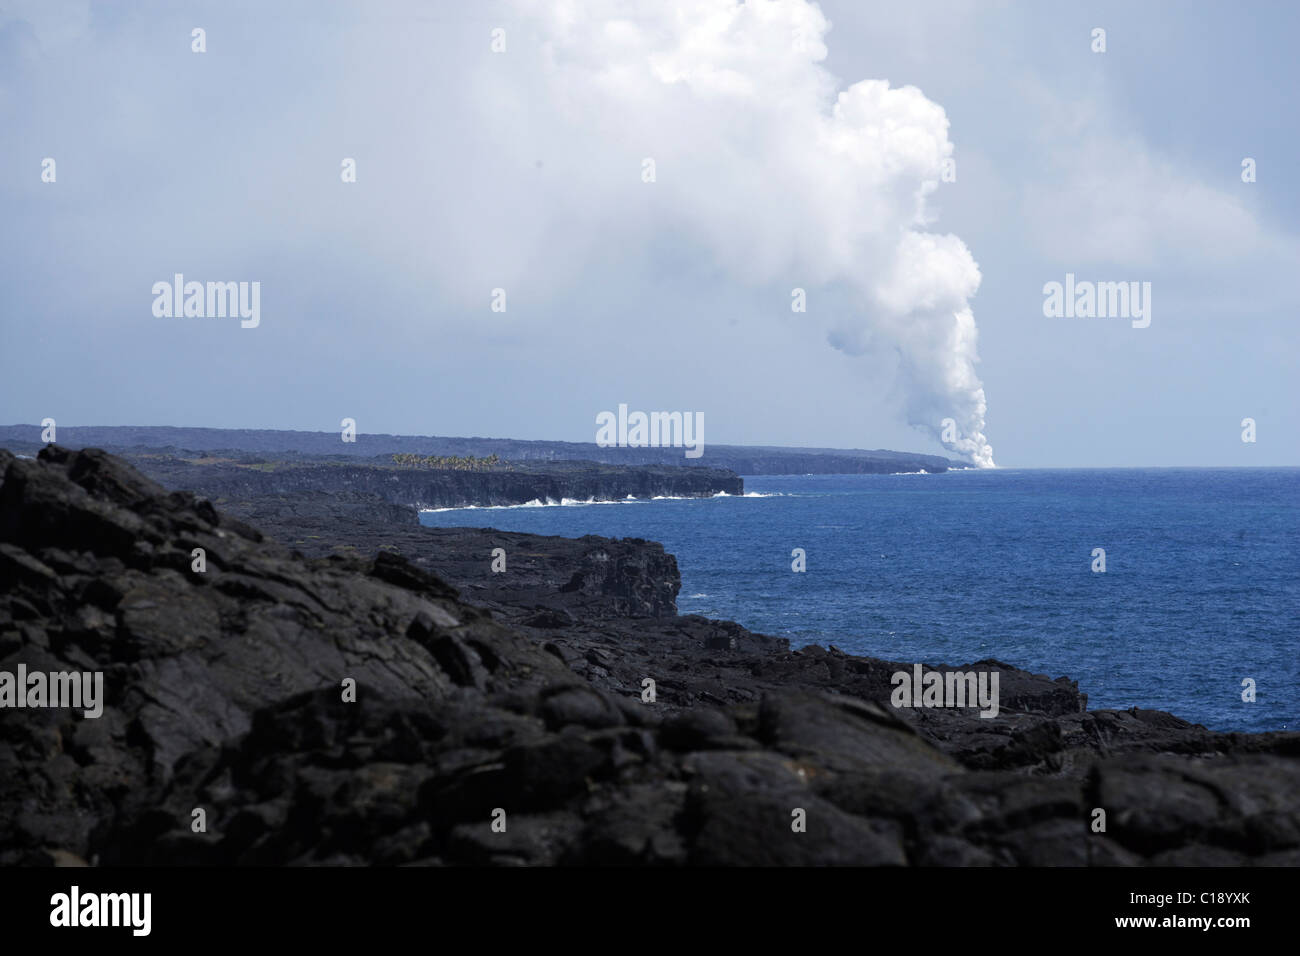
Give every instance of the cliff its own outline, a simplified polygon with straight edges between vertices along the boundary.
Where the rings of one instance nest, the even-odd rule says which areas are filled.
[[[227,503],[225,511],[263,529],[286,545],[309,556],[370,556],[384,551],[403,554],[420,567],[456,585],[468,599],[479,605],[509,604],[534,610],[560,609],[591,619],[675,617],[680,578],[675,558],[658,543],[635,538],[618,540],[594,536],[571,538],[504,532],[492,529],[432,528],[420,526],[416,509],[391,505],[376,496],[357,494],[330,495],[322,492],[303,497],[261,496]],[[505,553],[505,572],[493,572],[493,552],[500,547]]]
[[[706,443],[701,458],[687,459],[682,448],[601,447],[592,442],[535,441],[497,438],[389,435],[358,433],[354,443],[342,443],[339,432],[315,432],[151,426],[60,426],[58,440],[67,445],[100,447],[120,454],[164,451],[177,456],[189,450],[207,450],[214,454],[251,453],[276,458],[386,459],[393,453],[487,457],[494,454],[514,462],[576,460],[628,466],[663,465],[726,469],[741,474],[872,474],[943,471],[968,465],[942,456],[883,450],[808,448],[773,446],[740,446]],[[0,447],[33,455],[43,445],[37,425],[0,426]]]
[[[536,501],[559,504],[564,499],[622,500],[628,497],[707,497],[721,493],[743,495],[743,480],[733,472],[710,468],[684,468],[668,466],[619,466],[577,461],[538,462],[526,465],[506,464],[486,470],[446,470],[375,463],[258,461],[196,461],[164,456],[134,456],[130,459],[143,473],[169,487],[192,489],[216,501],[265,496],[298,496],[318,493],[371,494],[391,503],[421,508],[516,505]]]

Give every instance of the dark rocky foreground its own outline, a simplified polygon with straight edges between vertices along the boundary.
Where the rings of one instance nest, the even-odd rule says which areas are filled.
[[[365,493],[253,495],[221,511],[189,492],[168,492],[111,455],[49,447],[37,461],[0,457],[0,669],[102,670],[108,702],[99,720],[56,709],[0,710],[0,865],[87,861],[106,863],[424,863],[1040,865],[1300,864],[1300,734],[1222,735],[1156,711],[1088,711],[1076,685],[988,661],[973,666],[1001,670],[1001,714],[990,720],[957,709],[901,710],[889,705],[890,674],[909,665],[804,648],[724,622],[675,614],[676,561],[650,541],[543,538],[484,530],[422,530],[411,513]],[[504,548],[508,570],[491,572],[492,549]],[[205,548],[207,571],[192,571],[193,548]],[[1089,828],[1095,808],[1106,810],[1106,832]],[[356,703],[344,702],[343,679],[357,681]],[[642,701],[644,679],[655,680],[657,700]],[[207,832],[192,831],[194,810],[204,810]],[[795,811],[806,814],[806,833],[791,829]],[[505,833],[490,826],[496,810],[505,811]]]

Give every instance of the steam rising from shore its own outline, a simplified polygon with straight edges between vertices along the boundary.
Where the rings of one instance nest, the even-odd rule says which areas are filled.
[[[822,65],[829,25],[818,7],[802,0],[743,3],[727,0],[630,4],[611,0],[519,2],[514,7],[532,37],[521,55],[533,57],[537,82],[527,91],[511,89],[509,96],[527,101],[528,124],[559,123],[569,149],[591,164],[611,162],[633,177],[646,156],[654,160],[653,195],[631,220],[605,219],[608,240],[634,244],[648,224],[654,234],[669,232],[695,244],[734,278],[751,285],[809,289],[808,313],[794,316],[846,354],[897,353],[899,402],[909,422],[940,440],[943,418],[954,418],[959,435],[945,446],[980,466],[994,465],[985,434],[986,397],[977,373],[976,326],[969,302],[980,282],[979,269],[966,246],[956,236],[927,232],[926,197],[939,187],[943,163],[953,155],[945,111],[913,87],[892,88],[885,80],[862,80],[838,92],[836,81]],[[845,314],[829,315],[829,293],[815,300],[813,289],[849,290],[854,301]],[[599,172],[582,184],[588,190],[603,188]],[[624,184],[603,180],[604,187],[624,195]]]

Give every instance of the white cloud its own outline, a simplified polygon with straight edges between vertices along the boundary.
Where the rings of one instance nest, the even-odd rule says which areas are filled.
[[[1042,254],[1078,266],[1110,264],[1142,270],[1228,267],[1249,260],[1294,258],[1297,249],[1294,240],[1262,223],[1252,206],[1259,186],[1241,182],[1239,166],[1227,166],[1218,182],[1207,182],[1191,169],[1162,154],[1139,135],[1118,129],[1125,115],[1095,99],[1067,102],[1039,88],[1028,99],[1039,109],[1039,149],[1048,162],[1042,178],[1025,185],[1021,212]]]

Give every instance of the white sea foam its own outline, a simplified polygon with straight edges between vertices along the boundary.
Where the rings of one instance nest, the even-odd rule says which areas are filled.
[[[432,508],[419,508],[420,513],[436,513],[467,510],[508,510],[524,508],[553,507],[572,507],[592,505],[611,505],[641,503],[647,500],[656,501],[672,501],[705,500],[709,498],[722,498],[737,497],[725,492],[718,492],[711,496],[655,496],[649,499],[639,499],[635,496],[629,495],[622,499],[596,499],[592,497],[585,499],[562,498],[559,502],[549,498],[544,501],[536,499],[520,504],[489,506],[468,505],[464,506]],[[784,493],[764,493],[750,492],[738,497],[759,498],[783,496]]]
[[[553,499],[549,498],[544,502],[539,499],[533,499],[525,503],[509,505],[489,506],[481,506],[473,505],[437,508],[420,508],[419,513],[437,513],[450,511],[473,510],[508,510],[524,508],[533,508],[560,505]]]

